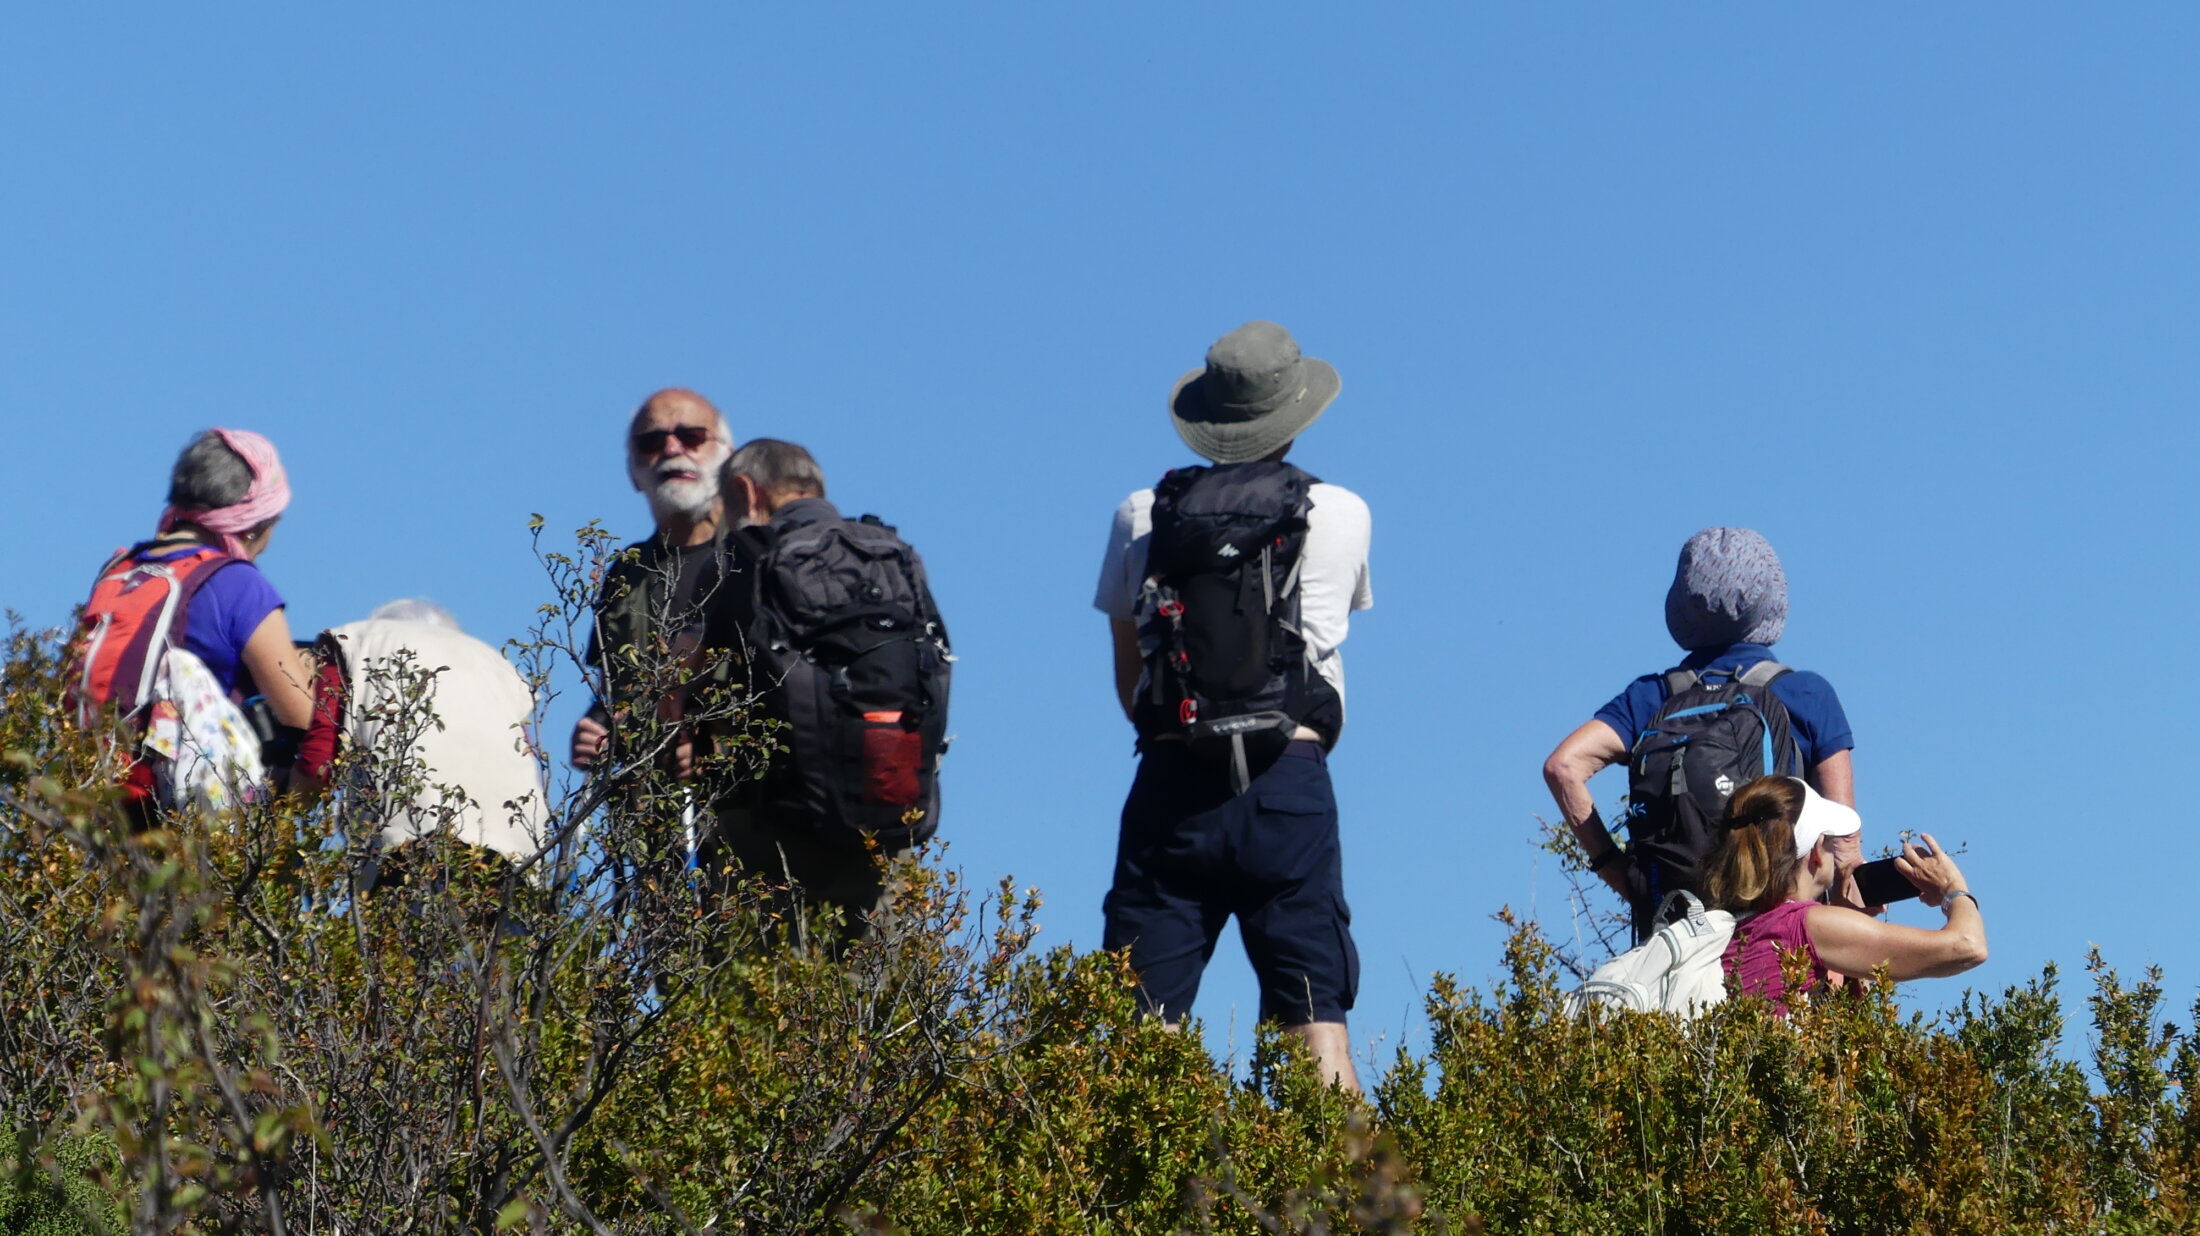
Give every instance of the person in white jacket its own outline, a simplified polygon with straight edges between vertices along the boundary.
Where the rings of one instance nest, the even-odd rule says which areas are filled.
[[[391,851],[438,832],[520,867],[538,855],[545,844],[546,797],[531,728],[534,701],[526,683],[495,647],[464,633],[450,613],[428,602],[407,599],[379,606],[368,619],[328,629],[318,641],[323,664],[316,678],[314,716],[300,750],[296,779],[309,789],[327,785],[340,754],[350,759],[342,815],[347,832],[372,837],[373,865],[365,883],[389,883],[403,861]]]

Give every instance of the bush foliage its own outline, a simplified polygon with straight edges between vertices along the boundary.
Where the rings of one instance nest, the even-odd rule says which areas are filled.
[[[417,773],[360,767],[331,802],[257,804],[215,819],[173,815],[133,832],[111,802],[112,746],[62,724],[58,636],[15,629],[0,678],[0,1232],[1491,1232],[1820,1233],[2200,1230],[2200,1042],[2167,1021],[2157,974],[2131,982],[2093,958],[2088,1072],[2063,1057],[2064,1017],[2055,972],[1932,1020],[1904,1014],[1888,988],[1802,1007],[1788,1020],[1739,1001],[1686,1028],[1659,1016],[1569,1020],[1559,1006],[1570,972],[1533,924],[1514,923],[1499,978],[1487,991],[1436,978],[1427,1054],[1399,1050],[1365,1100],[1324,1087],[1287,1038],[1264,1035],[1245,1080],[1210,1058],[1199,1037],[1139,1019],[1121,959],[1035,946],[1035,895],[1010,883],[972,891],[938,855],[895,865],[896,909],[878,931],[844,950],[794,945],[767,888],[702,896],[690,874],[651,859],[678,827],[682,787],[655,771],[675,734],[649,717],[626,718],[618,775],[573,785],[554,812],[556,842],[536,873],[500,885],[465,879],[453,852],[448,879],[416,878],[401,895],[359,896],[357,814],[417,783]],[[545,555],[559,595],[515,655],[547,698],[550,665],[569,658],[606,550],[592,533],[578,555]],[[735,775],[769,752],[770,734],[742,727],[746,700],[710,700],[734,741],[716,755]],[[652,649],[630,649],[637,673],[708,676]]]

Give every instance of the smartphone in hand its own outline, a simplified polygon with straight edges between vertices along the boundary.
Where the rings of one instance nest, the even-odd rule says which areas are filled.
[[[1861,864],[1854,871],[1858,895],[1865,906],[1883,905],[1920,896],[1920,890],[1895,867],[1895,858],[1889,857]]]

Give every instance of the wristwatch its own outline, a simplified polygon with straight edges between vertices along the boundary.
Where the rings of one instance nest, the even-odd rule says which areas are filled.
[[[1949,891],[1943,895],[1943,906],[1944,912],[1948,912],[1954,899],[1960,897],[1969,898],[1977,909],[1983,911],[1982,903],[1968,888],[1962,888]]]

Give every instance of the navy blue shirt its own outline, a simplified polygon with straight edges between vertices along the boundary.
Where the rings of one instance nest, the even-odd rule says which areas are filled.
[[[1817,673],[1797,670],[1776,679],[1770,688],[1789,712],[1805,769],[1809,769],[1837,753],[1853,749],[1853,735],[1841,704],[1831,684]],[[1609,724],[1629,750],[1669,697],[1663,673],[1640,676],[1596,713],[1594,718]],[[1767,645],[1739,642],[1718,653],[1692,652],[1680,665],[1691,670],[1738,673],[1763,660],[1778,660]]]

